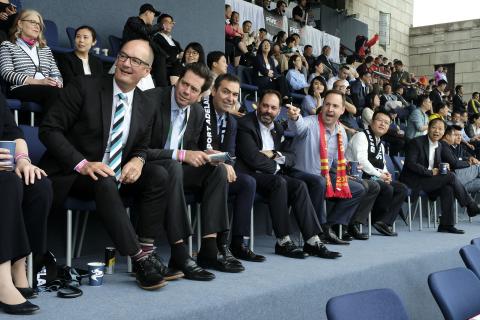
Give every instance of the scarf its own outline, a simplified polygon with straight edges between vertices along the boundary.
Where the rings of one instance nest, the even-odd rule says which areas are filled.
[[[22,37],[21,39],[30,47],[32,47],[36,44],[37,40],[35,39],[31,39]]]
[[[211,104],[210,97],[209,95],[208,97],[204,97],[201,101],[201,104],[205,112],[205,123],[204,123],[206,130],[206,150],[210,150],[214,149],[212,145],[213,141],[212,127],[211,122],[212,122],[211,113],[210,102]]]
[[[344,156],[344,151],[343,138],[340,130],[338,130],[337,136],[338,154],[336,176],[335,192],[334,191],[329,171],[327,146],[326,139],[326,133],[324,124],[320,113],[318,116],[318,121],[320,132],[320,153],[321,173],[326,179],[326,198],[352,198],[348,183],[348,178],[346,172],[346,160]]]
[[[368,160],[374,167],[378,169],[383,170],[384,164],[384,157],[381,146],[381,140],[377,143],[374,135],[372,134],[370,126],[368,128],[363,131],[367,138],[368,144]],[[366,178],[372,177],[364,172],[363,173],[363,177]]]

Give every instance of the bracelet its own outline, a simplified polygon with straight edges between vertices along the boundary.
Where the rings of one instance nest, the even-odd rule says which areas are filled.
[[[17,162],[19,159],[24,158],[28,158],[28,154],[24,153],[20,153],[16,154],[15,158],[15,162]]]
[[[136,156],[136,158],[137,158],[141,161],[144,166],[146,162],[144,158],[140,156]]]

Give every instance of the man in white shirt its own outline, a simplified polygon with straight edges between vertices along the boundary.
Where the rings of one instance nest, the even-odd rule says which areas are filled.
[[[354,135],[350,141],[346,154],[347,158],[354,161],[358,161],[362,168],[364,178],[373,180],[380,185],[380,192],[372,209],[372,217],[373,225],[377,231],[387,236],[395,236],[396,234],[392,228],[393,223],[400,211],[408,192],[405,185],[392,179],[392,175],[387,171],[385,156],[385,150],[380,138],[387,133],[391,120],[387,112],[378,109],[373,115],[371,125],[365,130]]]

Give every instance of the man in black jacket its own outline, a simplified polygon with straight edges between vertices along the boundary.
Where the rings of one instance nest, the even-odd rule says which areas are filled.
[[[447,87],[447,82],[443,79],[438,81],[438,83],[437,87],[432,90],[429,95],[429,97],[432,102],[432,106],[434,110],[438,110],[437,109],[441,104],[443,100],[443,93],[446,87]]]
[[[356,115],[359,116],[362,114],[363,110],[366,106],[367,102],[367,96],[369,93],[370,88],[369,87],[372,78],[370,73],[371,72],[367,71],[363,73],[359,73],[359,78],[352,82],[350,91],[351,93],[351,98],[356,108]]]
[[[424,191],[431,198],[435,198],[440,197],[442,213],[438,230],[439,232],[458,233],[464,233],[464,231],[454,227],[455,221],[453,209],[454,198],[457,198],[460,204],[467,207],[469,216],[473,216],[479,213],[479,207],[468,194],[465,189],[458,181],[455,175],[449,171],[445,174],[440,174],[439,169],[439,164],[443,162],[448,162],[448,158],[445,158],[446,154],[443,150],[446,146],[439,142],[445,131],[445,122],[439,118],[431,120],[428,127],[428,134],[411,140],[408,147],[404,166],[399,179],[415,191]]]
[[[296,155],[281,148],[281,141],[283,137],[283,127],[279,122],[273,121],[280,112],[280,105],[281,97],[280,93],[274,90],[264,90],[256,112],[249,113],[238,121],[238,126],[236,150],[238,158],[236,162],[236,169],[250,175],[256,180],[258,193],[267,199],[268,205],[277,241],[274,253],[288,257],[304,259],[305,253],[323,258],[333,259],[342,256],[338,253],[329,251],[321,241],[318,236],[322,231],[316,216],[315,210],[310,199],[306,184],[302,181],[287,175],[288,169],[293,167]],[[292,214],[295,218],[305,240],[303,251],[295,245],[289,236],[291,232],[289,205],[292,205]]]
[[[52,181],[54,192],[54,199],[57,208],[62,208],[64,200],[69,194],[82,198],[95,199],[97,213],[103,221],[106,229],[120,253],[131,257],[136,268],[136,278],[140,287],[146,289],[155,289],[166,285],[164,278],[177,277],[180,273],[171,274],[153,254],[153,242],[158,235],[165,219],[170,219],[166,205],[168,201],[168,173],[159,166],[146,162],[148,142],[151,133],[154,105],[136,86],[140,80],[148,74],[153,60],[153,53],[148,43],[143,40],[135,40],[124,43],[117,58],[114,78],[77,78],[63,90],[62,94],[46,115],[38,135],[48,150],[40,162]],[[134,197],[139,221],[136,231],[133,227],[122,202],[121,194]],[[180,228],[166,231],[171,243],[188,236],[187,230]]]
[[[240,262],[231,255],[227,243],[229,224],[228,219],[227,200],[228,192],[227,169],[224,165],[210,165],[209,155],[201,147],[201,134],[205,118],[204,110],[197,102],[201,94],[210,88],[211,80],[210,71],[203,63],[194,63],[186,66],[174,87],[157,88],[150,91],[151,96],[157,102],[156,111],[153,121],[151,140],[147,154],[149,161],[154,160],[166,167],[168,172],[175,172],[179,178],[171,196],[177,198],[176,204],[181,206],[181,214],[186,215],[185,199],[183,189],[201,194],[201,224],[202,240],[201,249],[197,257],[198,264],[205,268],[212,268],[226,272],[240,272],[244,270]],[[172,258],[169,265],[183,271],[186,277],[190,277],[197,280],[209,280],[198,272],[182,262]]]
[[[457,85],[455,88],[455,94],[453,98],[453,111],[457,111],[463,113],[466,111],[467,111],[465,102],[463,100],[463,86],[461,85]]]

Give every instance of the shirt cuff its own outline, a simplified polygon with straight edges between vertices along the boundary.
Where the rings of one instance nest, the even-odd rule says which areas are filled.
[[[178,160],[178,153],[177,151],[179,150],[174,149],[172,153],[172,159],[174,160]]]
[[[74,168],[75,171],[79,173],[82,169],[88,162],[86,159],[83,159],[82,161],[77,164]]]

